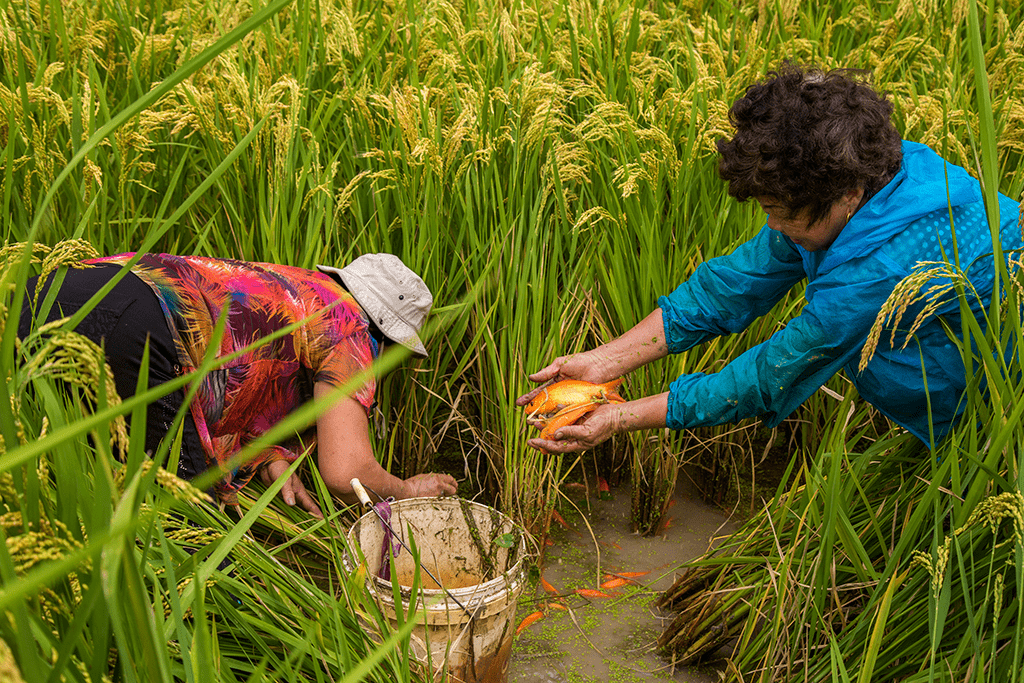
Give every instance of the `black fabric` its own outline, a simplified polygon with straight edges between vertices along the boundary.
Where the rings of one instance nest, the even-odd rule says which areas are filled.
[[[85,317],[75,330],[102,346],[113,373],[118,393],[123,398],[134,396],[144,349],[148,340],[150,345],[149,388],[174,378],[181,372],[172,335],[158,299],[150,287],[133,273],[128,273]],[[120,270],[120,266],[103,265],[80,269],[69,269],[45,322],[73,315]],[[148,405],[145,443],[147,452],[153,453],[172,426],[174,419],[184,400],[184,391],[178,390]],[[189,412],[184,417],[182,445],[179,457],[178,475],[189,480],[206,469],[206,460],[195,424]],[[33,300],[43,303],[52,280],[52,276],[38,297],[34,298],[38,277],[29,280],[19,323],[19,336],[24,339],[30,331],[35,311]]]

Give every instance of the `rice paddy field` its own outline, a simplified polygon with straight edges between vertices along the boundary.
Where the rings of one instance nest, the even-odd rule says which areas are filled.
[[[728,108],[750,83],[784,60],[863,69],[894,101],[896,127],[1017,201],[1024,198],[1024,8],[1020,0],[760,1],[444,0],[0,0],[0,318],[0,372],[9,400],[0,401],[0,681],[420,681],[409,643],[412,614],[392,629],[361,582],[341,568],[342,539],[352,518],[332,506],[314,469],[300,463],[328,506],[322,523],[275,502],[275,490],[255,487],[237,516],[201,502],[202,492],[150,463],[127,427],[158,394],[180,388],[189,378],[119,401],[96,348],[62,329],[35,346],[16,337],[24,279],[94,255],[153,250],[306,266],[345,263],[363,252],[392,252],[421,274],[436,296],[424,362],[387,357],[374,450],[400,476],[439,469],[457,474],[462,496],[487,501],[521,523],[539,547],[584,463],[628,487],[634,533],[657,534],[682,466],[700,474],[708,500],[731,501],[740,524],[656,600],[671,620],[657,643],[667,663],[711,663],[726,681],[1024,681],[1024,497],[1021,359],[1022,338],[1020,256],[1012,255],[985,334],[975,324],[962,344],[972,378],[961,425],[941,443],[923,445],[873,411],[839,375],[774,431],[751,423],[677,433],[631,433],[577,459],[546,456],[526,447],[529,430],[513,400],[532,387],[526,376],[560,355],[594,346],[631,328],[701,262],[746,241],[764,222],[756,205],[733,202],[717,175],[714,141],[729,134]],[[785,324],[803,305],[797,290],[748,330],[635,372],[622,388],[627,398],[661,392],[679,373],[714,370]],[[278,427],[272,436],[285,436],[316,417],[312,404]],[[762,465],[769,459],[780,469],[765,486]]]

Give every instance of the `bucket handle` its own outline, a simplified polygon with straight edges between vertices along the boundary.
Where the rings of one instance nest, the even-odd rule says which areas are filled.
[[[399,535],[395,533],[389,522],[384,519],[373,504],[365,488],[357,477],[350,480],[350,485],[363,506],[372,510],[377,517],[386,528],[391,531],[394,538],[414,557],[412,551],[404,542]],[[431,573],[422,563],[418,563],[421,570],[425,572],[436,584],[442,588],[448,597],[453,601],[469,615],[471,623],[474,614],[461,603],[451,592],[444,588],[440,580]]]

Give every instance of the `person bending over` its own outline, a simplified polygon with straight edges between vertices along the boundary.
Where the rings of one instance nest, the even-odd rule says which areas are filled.
[[[799,283],[806,282],[806,305],[781,331],[734,359],[719,372],[683,374],[664,393],[595,409],[584,423],[561,428],[552,440],[530,439],[529,445],[552,453],[585,450],[620,432],[653,428],[680,429],[723,424],[759,416],[771,427],[779,423],[842,368],[863,398],[927,444],[947,433],[958,417],[967,380],[959,349],[949,340],[942,321],[960,336],[959,302],[954,294],[915,331],[916,342],[903,349],[879,347],[862,371],[858,363],[877,315],[896,286],[922,261],[952,260],[954,253],[980,299],[967,297],[984,330],[984,309],[993,293],[993,246],[979,182],[923,145],[902,140],[891,121],[892,103],[848,71],[807,70],[787,64],[747,90],[729,109],[735,136],[718,142],[719,174],[736,200],[754,199],[766,213],[766,224],[754,237],[731,253],[705,262],[673,292],[658,299],[658,308],[619,338],[583,353],[559,358],[529,377],[536,382],[573,378],[601,384],[671,353],[680,353],[720,335],[739,333]],[[1021,248],[1020,210],[1015,200],[999,195],[1000,239],[1004,251]],[[539,392],[539,387],[515,401],[524,406]],[[913,321],[922,304],[904,317]]]
[[[258,475],[268,484],[281,477],[296,458],[316,445],[316,462],[328,490],[348,503],[356,501],[349,482],[355,476],[381,496],[400,498],[455,494],[456,482],[449,474],[427,473],[403,480],[388,473],[374,458],[369,433],[369,418],[374,402],[377,380],[370,374],[350,396],[338,400],[319,416],[314,427],[289,441],[267,447],[246,463],[229,468],[224,466],[242,449],[308,400],[325,396],[366,370],[387,344],[400,343],[422,358],[428,354],[418,334],[432,304],[432,295],[423,281],[392,254],[366,254],[342,268],[319,266],[316,271],[282,265],[169,254],[145,254],[75,329],[103,347],[122,398],[134,395],[146,342],[150,346],[149,387],[197,369],[209,354],[222,359],[285,327],[306,320],[297,329],[248,351],[205,375],[184,419],[177,474],[189,480],[213,467],[223,471],[213,490],[226,504],[236,504],[236,492]],[[71,316],[134,256],[128,253],[85,261],[83,269],[68,269],[46,321]],[[146,449],[152,453],[170,429],[186,395],[180,389],[147,406]],[[321,510],[295,473],[280,489],[284,500],[320,518]],[[31,279],[19,323],[19,337],[27,338],[51,280],[36,297],[36,279]],[[209,348],[222,312],[227,318],[217,349]]]

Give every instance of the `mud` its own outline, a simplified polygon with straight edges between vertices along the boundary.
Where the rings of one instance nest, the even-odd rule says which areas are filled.
[[[478,657],[472,656],[463,664],[449,670],[449,676],[448,680],[452,683],[507,683],[507,678],[513,641],[514,625],[510,625],[507,633],[503,634],[501,644],[497,652],[493,654]]]
[[[660,593],[672,585],[682,563],[702,555],[714,538],[731,529],[726,514],[701,502],[683,476],[668,512],[670,522],[661,535],[645,538],[630,534],[630,493],[627,485],[611,491],[610,500],[583,489],[566,489],[578,512],[567,503],[559,506],[569,530],[553,522],[542,575],[557,594],[548,594],[538,579],[535,590],[526,589],[517,609],[516,624],[539,609],[545,615],[515,637],[507,679],[511,683],[566,683],[664,681],[707,683],[720,680],[713,670],[675,667],[655,652],[655,642],[673,615],[658,613],[652,605]],[[647,571],[646,575],[633,578],[637,583],[603,590],[610,598],[586,598],[575,590],[599,590],[609,574]]]

